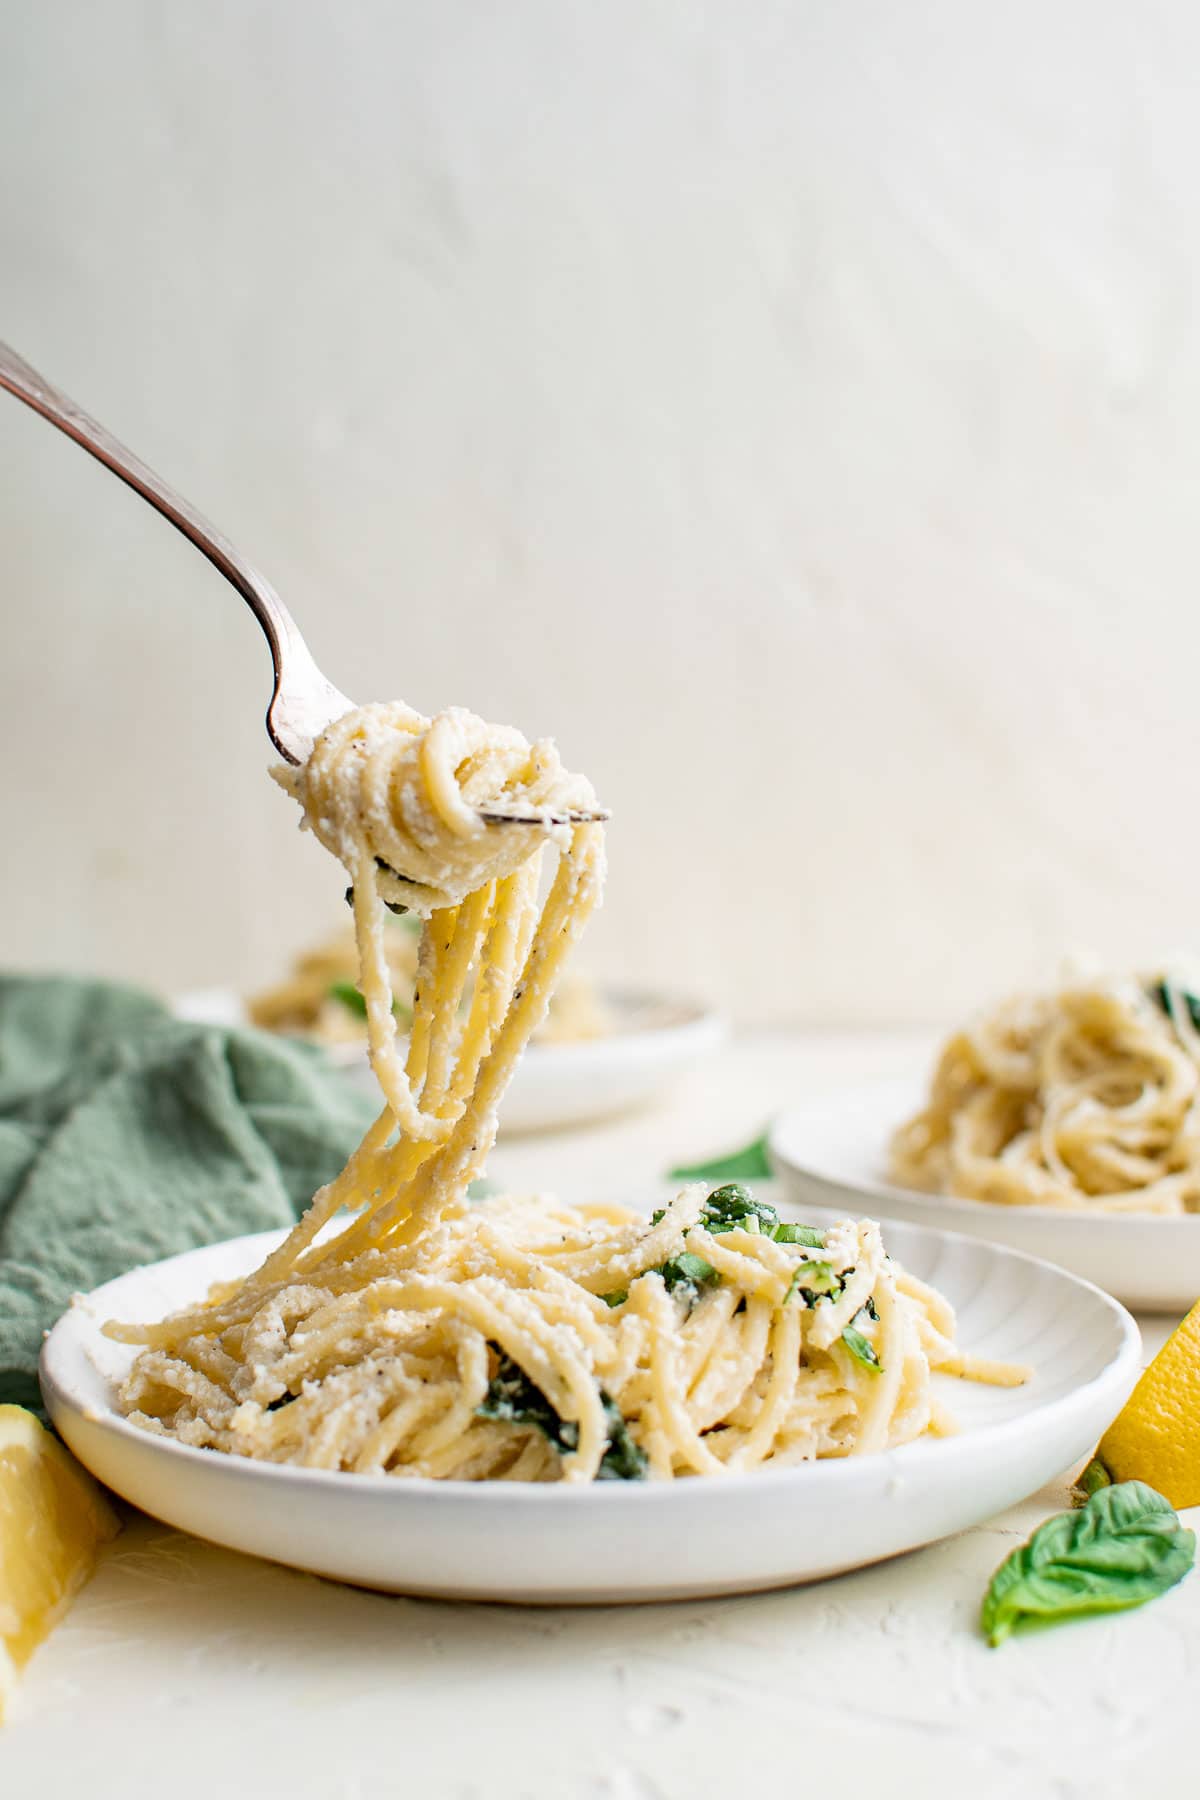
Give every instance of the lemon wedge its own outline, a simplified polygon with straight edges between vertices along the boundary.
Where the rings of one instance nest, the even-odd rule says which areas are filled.
[[[117,1517],[92,1479],[28,1410],[12,1405],[0,1405],[0,1722],[21,1668],[69,1607],[72,1599],[91,1573],[98,1544],[113,1537],[119,1528]]]
[[[1175,1508],[1200,1505],[1200,1305],[1198,1301],[1145,1369],[1126,1404],[1102,1437],[1093,1460],[1081,1477],[1078,1487],[1086,1493],[1109,1482],[1140,1481],[1154,1488]]]

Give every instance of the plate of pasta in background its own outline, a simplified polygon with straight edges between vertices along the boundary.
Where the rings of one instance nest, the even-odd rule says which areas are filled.
[[[1042,1256],[1102,1286],[1132,1306],[1173,1311],[1190,1308],[1200,1288],[1200,982],[1171,971],[1066,980],[1056,989],[1013,997],[949,1037],[929,1077],[869,1083],[789,1110],[771,1127],[770,1158],[794,1199],[832,1204],[867,1204],[886,1216],[951,1228]]]
[[[719,1015],[699,1003],[666,994],[616,988],[596,982],[585,972],[566,971],[551,999],[545,1021],[531,1039],[505,1098],[503,1122],[506,1133],[557,1129],[610,1117],[650,1104],[723,1043],[726,1025]],[[227,988],[198,990],[178,996],[174,1008],[181,1017],[200,1023],[244,1024],[317,1043],[361,1085],[374,1087],[367,1054],[365,1003],[358,987],[355,933],[347,927],[299,953],[284,979],[244,997]],[[419,920],[390,914],[385,925],[388,962],[395,990],[394,1013],[402,1031],[411,1019]]]

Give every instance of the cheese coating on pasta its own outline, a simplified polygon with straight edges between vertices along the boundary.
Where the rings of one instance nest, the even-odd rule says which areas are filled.
[[[580,1482],[711,1474],[877,1450],[947,1427],[932,1397],[931,1370],[1019,1380],[1020,1371],[973,1369],[955,1349],[950,1306],[890,1263],[874,1223],[846,1221],[823,1233],[787,1225],[740,1187],[687,1186],[651,1221],[613,1207],[567,1208],[537,1197],[467,1200],[496,1135],[498,1103],[529,1037],[542,1020],[563,963],[600,895],[605,863],[600,825],[554,825],[551,812],[595,805],[588,783],[564,771],[553,748],[454,709],[430,721],[398,704],[356,709],[327,730],[304,768],[278,773],[312,830],[349,872],[371,1055],[385,1105],[347,1166],[255,1273],[156,1325],[109,1325],[110,1334],[141,1347],[120,1395],[126,1413],[146,1429],[221,1452],[328,1469],[412,1477]],[[405,906],[423,919],[410,1031],[397,1032],[384,924],[388,904]],[[480,813],[502,805],[529,822],[488,825]],[[549,852],[557,863],[542,900],[539,865]]]

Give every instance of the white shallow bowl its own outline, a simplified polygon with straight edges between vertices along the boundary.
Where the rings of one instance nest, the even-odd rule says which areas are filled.
[[[245,1237],[131,1272],[76,1303],[46,1339],[41,1362],[42,1389],[53,1421],[78,1458],[102,1481],[152,1515],[217,1543],[358,1585],[410,1594],[532,1603],[648,1601],[752,1591],[825,1577],[909,1550],[978,1523],[1026,1496],[1085,1456],[1124,1401],[1140,1365],[1137,1327],[1115,1301],[1057,1269],[970,1239],[901,1224],[886,1230],[890,1248],[914,1274],[941,1287],[958,1309],[960,1342],[970,1351],[1034,1364],[1036,1377],[1021,1389],[984,1388],[938,1376],[938,1389],[962,1427],[958,1437],[922,1440],[890,1452],[741,1476],[694,1478],[671,1483],[567,1485],[477,1484],[349,1475],[262,1464],[178,1445],[139,1430],[115,1412],[112,1385],[132,1353],[101,1335],[103,1320],[153,1320],[256,1265],[280,1234]]]
[[[501,1106],[504,1134],[563,1127],[618,1114],[650,1102],[723,1041],[726,1027],[718,1015],[695,1004],[666,996],[604,989],[602,998],[615,1017],[616,1029],[601,1037],[576,1042],[529,1045]],[[243,1001],[231,989],[210,989],[180,995],[173,1005],[177,1015],[199,1023],[247,1024]],[[364,1043],[329,1046],[332,1057],[375,1091]]]
[[[1058,1264],[1137,1308],[1182,1313],[1200,1296],[1200,1216],[1167,1217],[1010,1205],[924,1193],[890,1184],[886,1179],[888,1142],[894,1129],[918,1109],[925,1091],[917,1079],[878,1081],[812,1100],[781,1115],[769,1130],[769,1157],[789,1199],[802,1206],[814,1203],[860,1214],[864,1211],[985,1239]]]

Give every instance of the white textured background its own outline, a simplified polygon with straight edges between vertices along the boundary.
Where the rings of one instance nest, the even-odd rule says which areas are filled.
[[[274,577],[334,680],[360,698],[402,695],[428,711],[454,699],[557,739],[615,808],[610,896],[590,953],[605,972],[704,990],[754,1019],[903,1022],[948,1015],[1082,944],[1121,960],[1200,940],[1198,584],[1200,13],[1185,0],[987,5],[667,0],[213,0],[187,7],[148,0],[9,1],[0,69],[0,331],[207,509]],[[6,780],[0,952],[19,965],[84,965],[176,986],[259,979],[338,913],[342,883],[264,777],[268,655],[235,595],[148,510],[47,427],[6,399],[0,406],[0,748]]]

